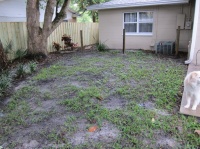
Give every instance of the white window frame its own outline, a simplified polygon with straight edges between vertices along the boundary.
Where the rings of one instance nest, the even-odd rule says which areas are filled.
[[[144,35],[149,36],[153,35],[153,31],[154,21],[154,17],[153,18],[152,21],[148,21],[140,22],[139,19],[139,13],[144,12],[152,12],[153,13],[153,17],[154,15],[154,12],[152,11],[137,11],[133,12],[124,12],[123,15],[123,28],[125,28],[125,24],[131,23],[130,24],[136,23],[137,25],[137,32],[126,32],[126,35]],[[142,23],[152,23],[152,32],[139,32],[139,24]],[[124,17],[126,13],[137,13],[137,22],[124,22]]]

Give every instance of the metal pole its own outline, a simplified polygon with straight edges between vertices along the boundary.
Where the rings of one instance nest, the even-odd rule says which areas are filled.
[[[178,56],[179,47],[180,35],[180,27],[179,25],[177,31],[176,44],[176,51],[175,55]]]
[[[125,29],[123,29],[123,55],[125,52]]]
[[[81,44],[81,49],[83,52],[83,32],[84,31],[80,30],[80,34]]]

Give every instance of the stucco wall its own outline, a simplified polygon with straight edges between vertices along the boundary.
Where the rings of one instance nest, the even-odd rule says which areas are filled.
[[[153,19],[154,20],[153,27],[153,35],[126,35],[126,49],[143,49],[148,50],[154,48],[151,46],[160,41],[175,41],[176,39],[176,34],[177,14],[179,14],[183,11],[184,15],[185,13],[188,18],[189,14],[189,5],[171,5],[169,6],[156,6],[150,7],[130,8],[116,9],[104,10],[100,10],[99,13],[99,29],[100,33],[99,38],[101,42],[105,42],[110,48],[115,49],[122,49],[122,42],[123,36],[122,38],[123,22],[123,15],[125,12],[146,11],[152,11],[154,12]],[[187,49],[188,43],[192,36],[192,30],[181,30],[180,45],[180,51],[187,51]],[[193,8],[191,14],[193,19]]]

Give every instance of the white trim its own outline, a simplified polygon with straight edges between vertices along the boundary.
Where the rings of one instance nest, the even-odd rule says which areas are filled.
[[[127,33],[124,35],[129,36],[153,36],[153,33]]]
[[[189,59],[185,61],[185,64],[190,64],[192,61],[194,57],[195,47],[197,41],[196,37],[197,38],[198,21],[199,19],[200,13],[199,15],[200,7],[200,0],[196,0],[195,8],[194,21],[193,29],[192,38],[191,50],[190,51]]]

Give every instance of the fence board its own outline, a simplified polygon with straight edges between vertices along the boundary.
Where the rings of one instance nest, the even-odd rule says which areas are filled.
[[[98,28],[98,23],[85,23],[67,22],[63,22],[56,28],[48,38],[47,49],[48,47],[48,52],[52,52],[56,50],[52,48],[52,43],[55,42],[59,43],[63,48],[65,43],[61,41],[61,37],[65,34],[71,36],[72,38],[72,42],[74,43],[78,43],[78,47],[79,46],[81,45],[80,40],[80,30],[83,30],[83,44],[84,46],[94,44],[98,42],[98,35],[99,37]],[[27,49],[27,33],[26,22],[2,22],[4,23],[0,23],[0,38],[4,46],[5,46],[8,41],[12,41],[13,45],[13,52],[10,56],[9,54],[9,59],[13,59],[14,58],[14,54],[17,49]],[[40,25],[42,26],[42,22]]]

